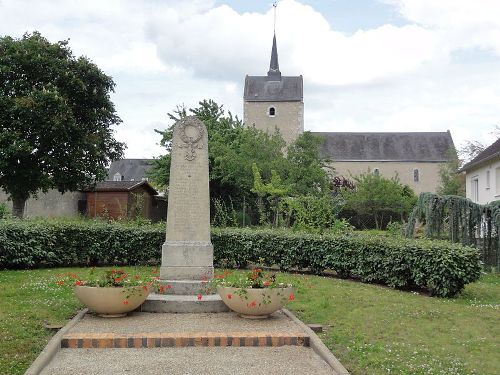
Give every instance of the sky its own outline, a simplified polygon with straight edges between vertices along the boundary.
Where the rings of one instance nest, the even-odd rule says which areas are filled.
[[[277,5],[276,30],[280,69],[283,75],[304,75],[305,130],[382,132],[411,131],[450,131],[458,148],[467,140],[479,141],[487,145],[496,140],[492,133],[500,121],[500,0],[280,0]],[[160,137],[153,129],[163,130],[171,123],[167,115],[181,104],[194,108],[201,99],[213,99],[241,119],[243,114],[243,87],[245,75],[265,75],[268,69],[273,35],[273,2],[264,0],[32,0],[0,0],[0,34],[19,38],[26,32],[38,31],[52,42],[68,39],[74,54],[87,56],[115,81],[116,87],[112,98],[123,123],[116,127],[115,138],[127,144],[126,158],[152,158],[165,153],[159,145]]]

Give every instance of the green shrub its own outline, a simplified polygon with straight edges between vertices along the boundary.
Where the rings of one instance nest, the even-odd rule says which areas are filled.
[[[0,203],[0,219],[5,219],[10,217],[11,215],[9,210],[6,204],[4,203]]]
[[[374,282],[401,288],[424,288],[434,295],[446,297],[456,295],[466,284],[480,279],[481,264],[477,250],[443,241],[429,240],[419,240],[359,233],[321,235],[293,232],[289,230],[213,229],[214,261],[217,266],[242,267],[250,263],[262,263],[267,266],[278,265],[282,270],[308,269],[317,275],[328,269],[336,271],[339,276],[357,278],[364,282]],[[137,226],[133,224],[86,221],[57,221],[5,220],[0,222],[0,268],[24,268],[108,264],[130,264],[159,263],[161,258],[161,247],[165,237],[164,225]]]

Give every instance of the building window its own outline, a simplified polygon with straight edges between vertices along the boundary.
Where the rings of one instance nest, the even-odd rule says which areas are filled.
[[[495,169],[495,185],[496,183],[495,189],[495,193],[496,195],[500,195],[500,167]]]
[[[123,180],[123,176],[121,176],[121,175],[118,171],[115,175],[114,173],[113,180],[114,181],[119,181]]]
[[[380,174],[379,168],[375,168],[373,172],[373,173],[375,176],[379,176]]]
[[[270,107],[268,111],[268,113],[270,117],[274,117],[276,113],[276,111],[275,107]]]
[[[474,202],[478,202],[479,196],[478,182],[478,178],[476,177],[471,180],[471,200]]]
[[[418,169],[414,169],[413,172],[413,176],[414,182],[419,182],[419,171]]]
[[[486,189],[490,189],[490,170],[487,170],[486,173]]]

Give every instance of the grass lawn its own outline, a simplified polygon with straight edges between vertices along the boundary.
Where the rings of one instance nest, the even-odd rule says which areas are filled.
[[[476,374],[480,375],[497,374],[500,367],[499,345],[500,341],[500,275],[484,275],[480,282],[468,286],[458,299],[439,299],[413,293],[397,291],[376,285],[363,284],[352,281],[311,276],[307,277],[310,288],[305,287],[288,306],[306,323],[321,323],[326,328],[321,338],[352,374]],[[54,334],[43,327],[45,322],[64,324],[80,306],[70,291],[58,288],[52,281],[52,275],[66,271],[61,269],[26,271],[0,271],[0,374],[22,374]],[[304,279],[306,276],[290,275],[290,279]],[[70,269],[79,274],[83,273],[81,269]]]

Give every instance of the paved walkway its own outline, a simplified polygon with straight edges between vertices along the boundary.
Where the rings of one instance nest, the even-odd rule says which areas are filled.
[[[123,318],[102,318],[88,314],[64,334],[61,341],[61,348],[40,374],[45,375],[79,374],[94,375],[117,373],[153,375],[160,374],[178,375],[197,374],[284,374],[289,375],[298,374],[331,375],[337,374],[326,362],[309,347],[310,337],[303,327],[281,312],[273,314],[271,318],[260,320],[251,320],[240,318],[234,313],[200,314],[161,314],[137,312]]]

